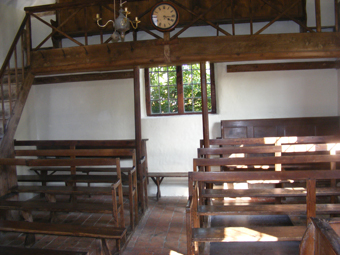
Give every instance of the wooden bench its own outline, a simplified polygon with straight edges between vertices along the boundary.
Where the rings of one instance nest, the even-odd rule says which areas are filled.
[[[113,208],[112,212],[115,224],[118,226],[125,227],[124,219],[123,204],[122,184],[120,168],[120,158],[114,158],[114,150],[57,150],[53,151],[47,150],[32,150],[28,156],[30,157],[35,154],[40,156],[46,154],[58,156],[62,156],[62,158],[34,159],[30,158],[10,159],[1,159],[0,164],[10,164],[10,161],[17,165],[24,165],[32,167],[42,166],[43,167],[69,167],[71,173],[67,175],[53,175],[42,177],[43,176],[30,175],[18,176],[18,181],[60,181],[72,186],[78,182],[101,182],[110,184],[112,188],[112,198]],[[90,178],[86,175],[76,175],[74,169],[81,166],[92,167],[113,166],[117,169],[116,176],[110,175],[111,176],[94,175]],[[26,153],[18,153],[22,156]],[[116,201],[117,196],[119,197],[118,202]],[[75,157],[73,158],[63,158],[65,157]],[[52,202],[57,201],[53,198]],[[120,220],[119,221],[118,212],[120,216]],[[82,158],[74,158],[77,156]],[[58,187],[61,189],[64,187]]]
[[[116,239],[117,247],[120,250],[120,241],[125,239],[126,232],[124,216],[124,210],[122,186],[122,182],[120,168],[120,159],[112,156],[112,152],[97,150],[79,150],[75,152],[74,150],[59,150],[57,153],[60,157],[44,159],[40,158],[0,159],[0,165],[19,165],[31,167],[67,167],[71,169],[70,174],[66,175],[56,175],[46,176],[46,178],[54,178],[67,183],[72,184],[79,182],[90,182],[99,181],[109,183],[111,191],[112,203],[108,204],[80,203],[74,200],[66,203],[56,201],[52,194],[48,194],[49,201],[8,201],[4,200],[0,201],[0,210],[20,210],[22,215],[27,222],[11,222],[3,221],[0,227],[0,231],[9,231],[29,233],[42,233],[57,235],[63,233],[60,235],[81,236],[99,238],[103,250],[103,254],[112,254],[108,251],[105,238],[111,238]],[[77,228],[77,226],[71,227],[68,225],[54,225],[44,224],[40,226],[33,222],[32,211],[69,212],[87,212],[108,213],[112,214],[114,227],[90,228]],[[86,175],[76,175],[72,169],[79,167],[116,167],[116,176],[110,175],[109,177],[100,175],[95,175],[91,176],[92,180]],[[51,188],[55,191],[59,189],[64,193],[68,191],[72,196],[80,192],[72,185],[67,187],[57,186]],[[31,175],[26,179],[35,178],[42,178],[41,176]],[[31,239],[33,234],[29,234],[28,243]],[[96,187],[82,187],[87,189],[91,189]],[[78,157],[80,158],[70,158],[71,156]],[[42,154],[37,150],[37,154]],[[46,190],[48,186],[43,186]],[[86,192],[83,188],[81,192]],[[17,187],[18,191],[21,187]]]
[[[186,172],[148,172],[148,177],[150,177],[153,181],[155,184],[157,188],[156,198],[157,200],[158,201],[161,196],[161,193],[160,186],[162,182],[165,177],[172,177],[170,178],[177,177],[187,178],[188,177],[188,173]]]
[[[147,174],[148,170],[147,159],[147,150],[146,143],[148,139],[142,139],[141,151],[138,160],[137,155],[136,140],[14,140],[14,145],[16,148],[35,149],[47,150],[52,149],[71,149],[75,150],[82,149],[135,149],[135,163],[137,178],[138,190],[137,194],[138,198],[138,202],[141,208],[144,213],[148,205],[147,186]],[[121,159],[131,159],[133,160],[131,156],[121,156]]]
[[[15,155],[18,157],[35,157],[52,159],[56,159],[65,157],[76,158],[80,157],[84,158],[89,157],[97,157],[104,158],[109,156],[114,157],[125,158],[127,157],[132,159],[132,166],[123,168],[123,172],[121,168],[120,168],[122,183],[124,183],[124,174],[127,174],[126,179],[126,185],[122,186],[123,194],[129,198],[130,222],[131,227],[133,230],[138,221],[137,182],[136,164],[135,153],[136,155],[135,149],[53,149],[38,149],[32,150],[15,150]],[[117,182],[117,167],[107,167],[103,166],[97,167],[93,166],[89,167],[81,166],[77,167],[73,166],[66,167],[45,166],[29,168],[30,170],[39,174],[37,176],[27,175],[21,175],[17,176],[19,182],[41,182],[44,187],[47,182],[64,182],[68,185],[75,186],[74,183],[87,183],[89,188],[91,183],[110,183]],[[59,172],[68,172],[73,174],[71,175],[52,175]],[[98,173],[110,173],[115,175],[98,175]],[[88,196],[96,189],[88,189]],[[79,175],[79,173],[85,173],[88,175]],[[103,195],[108,193],[103,189]],[[90,173],[94,173],[97,175],[90,175]],[[19,188],[17,191],[22,192]],[[49,176],[48,172],[52,172]],[[84,188],[82,192],[86,192]]]
[[[310,137],[276,137],[254,138],[247,138],[213,139],[211,140],[212,147],[208,148],[199,148],[197,152],[198,158],[230,158],[230,164],[221,166],[221,171],[228,171],[232,170],[243,171],[256,171],[267,170],[284,171],[301,170],[336,169],[336,162],[329,162],[329,158],[317,158],[320,156],[335,154],[340,148],[340,143],[340,138],[335,136],[312,136]],[[295,161],[286,156],[296,156],[297,157]],[[210,171],[212,167],[208,166],[203,170]],[[336,186],[336,180],[332,180],[332,186]],[[233,188],[232,184],[228,184],[228,188]],[[277,188],[284,184],[276,184]],[[337,198],[331,197],[334,201]],[[268,157],[273,157],[268,161]],[[281,200],[277,198],[277,203]],[[281,159],[286,161],[279,162]]]
[[[25,245],[33,245],[35,241],[34,235],[30,234],[42,234],[49,235],[68,236],[83,237],[94,238],[98,240],[101,251],[101,254],[111,255],[112,253],[109,249],[107,243],[107,239],[116,239],[116,247],[119,252],[120,248],[120,242],[126,235],[126,228],[90,227],[66,224],[58,224],[30,222],[20,221],[10,221],[0,220],[0,231],[9,232],[15,232],[24,233],[28,234],[25,241]]]
[[[304,235],[300,245],[300,255],[320,255],[324,254],[331,255],[339,255],[340,253],[340,220],[339,218],[334,218],[330,220],[324,220],[317,218],[311,218],[311,222],[308,227]]]
[[[335,180],[340,178],[340,170],[299,170],[294,171],[254,171],[202,172],[189,172],[189,198],[187,206],[187,226],[188,254],[197,254],[198,250],[198,244],[206,242],[253,241],[257,240],[254,236],[258,236],[258,241],[291,241],[301,240],[306,227],[297,226],[289,227],[260,228],[250,231],[242,232],[240,228],[206,228],[200,220],[203,216],[225,215],[258,215],[299,214],[306,215],[309,223],[311,217],[315,217],[318,214],[335,214],[340,212],[340,204],[316,204],[316,196],[333,195],[331,196],[339,195],[339,188],[318,189],[316,186],[316,180]],[[261,189],[237,190],[211,190],[205,187],[210,183],[241,182],[253,181],[257,180],[306,182],[306,189],[302,191],[273,188],[265,191]],[[252,197],[301,196],[306,198],[306,204],[271,204],[261,205],[257,204],[241,205],[216,205],[204,204],[207,199],[220,197],[244,197],[242,196]],[[284,163],[296,163],[313,162],[313,158],[318,162],[338,162],[340,159],[340,155],[320,155],[316,157],[312,156],[305,156],[265,157],[259,158],[255,157],[251,160],[257,160],[261,164],[266,161],[269,164]],[[210,159],[200,158],[194,160],[194,170],[196,171],[207,166],[221,166],[233,163],[237,164],[252,163],[249,158],[222,158]],[[240,230],[242,233],[242,238],[238,239],[236,234]],[[273,236],[272,240],[260,237],[267,237]],[[249,239],[245,238],[249,234]]]
[[[0,254],[3,255],[47,255],[45,254],[52,255],[88,255],[88,252],[73,251],[61,250],[44,249],[32,248],[23,247],[7,246],[0,246]]]

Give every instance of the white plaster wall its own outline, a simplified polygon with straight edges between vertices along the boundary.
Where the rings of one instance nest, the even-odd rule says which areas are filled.
[[[88,82],[81,82],[57,84],[52,84],[40,86],[35,86],[35,104],[39,107],[36,107],[37,135],[38,139],[130,139],[134,137],[134,119],[133,82],[130,78],[129,80],[102,81]]]
[[[0,64],[1,66],[3,62],[6,57],[8,51],[14,38],[19,27],[25,15],[24,11],[23,10],[19,10],[15,8],[12,6],[8,6],[3,3],[0,2],[0,43],[1,47],[0,52]]]

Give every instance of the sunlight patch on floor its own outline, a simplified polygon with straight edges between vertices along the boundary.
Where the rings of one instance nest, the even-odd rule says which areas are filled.
[[[228,242],[238,241],[239,242],[256,242],[260,241],[265,242],[271,242],[278,241],[278,238],[274,236],[259,232],[255,230],[249,228],[241,227],[234,227],[232,228],[227,228],[224,230],[224,234],[225,238],[224,237],[223,241]]]

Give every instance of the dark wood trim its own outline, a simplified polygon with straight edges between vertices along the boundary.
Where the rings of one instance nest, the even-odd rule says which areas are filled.
[[[295,70],[299,70],[322,69],[334,69],[334,68],[338,69],[339,67],[339,62],[337,61],[322,61],[320,62],[298,62],[280,63],[258,64],[249,64],[231,65],[227,65],[227,73],[240,72],[265,71],[276,71]]]
[[[78,82],[91,81],[105,80],[122,79],[130,79],[134,78],[134,74],[133,71],[122,71],[124,72],[120,72],[98,73],[82,74],[72,75],[54,76],[44,77],[36,77],[34,80],[33,85],[40,85],[56,83]]]

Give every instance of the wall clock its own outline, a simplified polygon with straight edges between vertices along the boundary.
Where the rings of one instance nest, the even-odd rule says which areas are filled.
[[[154,27],[158,30],[164,32],[170,31],[174,29],[178,23],[179,21],[179,13],[175,5],[170,2],[160,2],[153,7],[151,11],[151,22]]]

